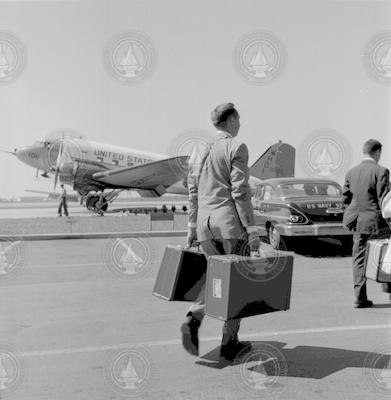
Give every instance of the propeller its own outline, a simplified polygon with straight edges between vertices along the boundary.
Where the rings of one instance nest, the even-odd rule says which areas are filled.
[[[64,135],[63,137],[60,141],[59,151],[58,152],[55,169],[54,186],[54,190],[56,189],[58,178],[59,173],[62,162],[62,158],[64,150]]]
[[[61,173],[70,174],[75,178],[79,166],[78,162],[75,162],[72,157],[72,141],[68,141],[67,136],[63,135],[62,139],[59,140],[59,148],[57,156],[56,163],[54,170],[54,189],[55,191],[59,176]]]

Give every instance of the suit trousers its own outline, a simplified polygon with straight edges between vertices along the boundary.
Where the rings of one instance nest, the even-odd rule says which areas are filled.
[[[201,241],[200,244],[203,251],[206,255],[215,255],[234,254],[246,256],[250,256],[250,248],[247,240],[239,239],[210,239],[212,240]],[[196,301],[189,309],[186,316],[192,316],[198,320],[201,323],[205,315],[205,282],[201,288]],[[237,335],[240,325],[241,319],[226,320],[223,327],[222,346],[233,340],[237,340]]]
[[[367,295],[366,282],[365,271],[366,269],[365,260],[367,243],[369,238],[373,239],[375,236],[368,234],[361,234],[355,232],[353,235],[353,245],[352,254],[353,270],[354,292],[356,300],[359,301],[367,300]],[[383,292],[387,293],[391,293],[391,283],[383,283],[382,286]]]

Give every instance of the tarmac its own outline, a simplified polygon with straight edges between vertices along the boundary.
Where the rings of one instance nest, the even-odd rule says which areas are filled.
[[[295,249],[291,303],[290,310],[266,314],[243,319],[239,335],[240,339],[251,341],[254,349],[232,364],[218,358],[218,352],[221,336],[222,321],[206,316],[200,331],[200,357],[193,357],[182,349],[179,330],[189,304],[185,302],[168,302],[151,295],[163,251],[167,244],[184,244],[185,236],[169,236],[155,232],[154,237],[33,241],[14,242],[2,252],[12,264],[10,270],[3,266],[3,273],[0,277],[0,397],[8,400],[143,399],[214,400],[269,399],[311,400],[318,399],[390,399],[391,389],[390,367],[391,339],[390,301],[377,282],[368,281],[368,295],[376,305],[370,309],[354,309],[353,304],[351,257],[339,253],[339,247],[333,242],[306,242]],[[126,262],[129,253],[136,263]]]
[[[0,203],[0,219],[7,218],[14,218],[51,217],[57,217],[58,201],[48,200],[47,201],[27,202],[20,202]],[[158,199],[154,198],[148,199],[133,198],[125,199],[119,199],[110,204],[107,213],[108,214],[124,211],[131,208],[144,208],[156,207],[159,209],[165,204],[170,210],[173,205],[180,210],[183,205],[187,205],[187,198],[170,196],[168,197],[162,197]],[[68,208],[70,216],[94,216],[97,215],[88,210],[77,202],[68,202]]]

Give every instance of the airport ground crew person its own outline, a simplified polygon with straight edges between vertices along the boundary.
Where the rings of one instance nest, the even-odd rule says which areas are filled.
[[[64,211],[65,216],[68,216],[67,199],[67,193],[63,183],[62,185],[61,183],[61,191],[59,199],[58,216],[61,217],[62,215],[62,209],[63,207]]]

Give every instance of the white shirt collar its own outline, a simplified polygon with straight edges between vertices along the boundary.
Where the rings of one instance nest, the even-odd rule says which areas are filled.
[[[216,134],[217,133],[218,134],[222,134],[231,138],[232,138],[232,136],[229,132],[221,130],[217,130]]]
[[[369,160],[370,161],[376,162],[372,157],[368,156],[364,156],[363,158],[363,162],[365,159],[365,161]]]

